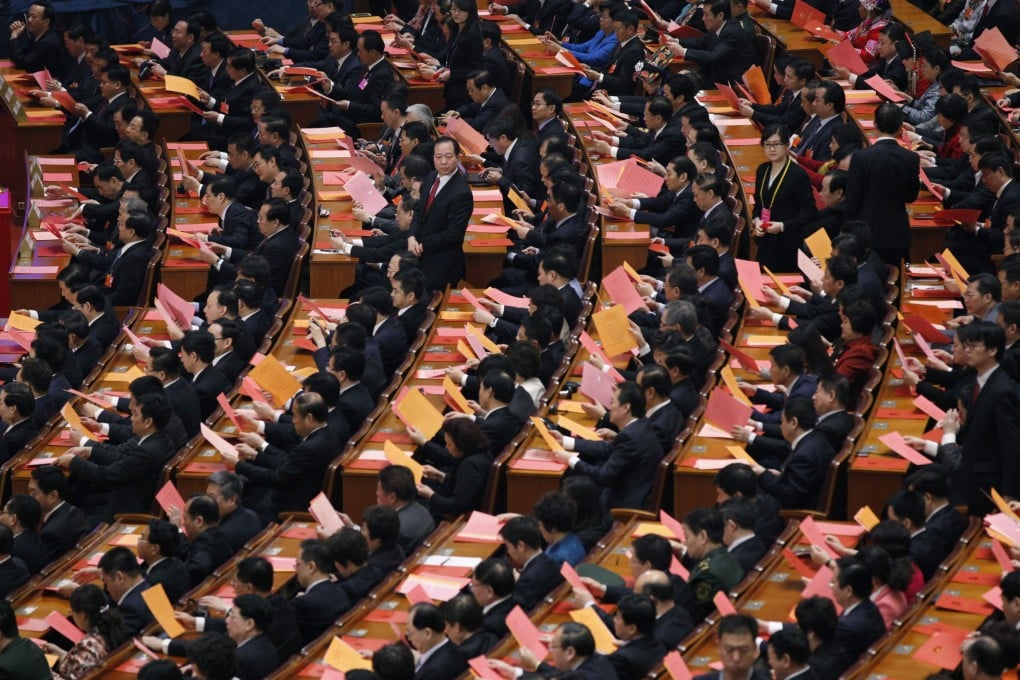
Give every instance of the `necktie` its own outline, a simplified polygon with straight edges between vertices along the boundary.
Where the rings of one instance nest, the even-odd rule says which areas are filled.
[[[425,207],[425,212],[429,211],[436,195],[438,191],[440,183],[438,175],[428,195]]]

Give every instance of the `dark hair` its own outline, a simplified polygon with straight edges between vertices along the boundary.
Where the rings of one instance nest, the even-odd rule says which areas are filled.
[[[56,492],[62,501],[67,494],[68,484],[68,479],[57,466],[50,465],[46,465],[35,468],[31,471],[31,477],[36,483],[40,490],[45,494]]]
[[[725,616],[720,619],[717,633],[717,637],[721,639],[723,635],[729,634],[734,635],[749,635],[753,638],[757,637],[758,625],[757,620],[752,616],[741,614],[731,614]]]
[[[720,511],[724,522],[729,521],[733,521],[739,528],[744,529],[754,530],[757,519],[757,508],[750,500],[740,497],[736,497],[728,500],[720,506]]]
[[[794,374],[799,375],[804,373],[806,357],[803,349],[797,345],[787,343],[772,348],[769,352],[769,356],[776,365],[782,368],[789,368]]]
[[[643,418],[645,415],[646,405],[646,401],[643,389],[636,383],[632,381],[625,381],[618,384],[616,397],[618,402],[621,406],[628,406],[630,411],[630,415],[635,418]]]
[[[478,582],[490,587],[497,598],[501,598],[510,595],[513,591],[515,583],[512,567],[505,561],[497,558],[490,558],[478,563],[473,572],[473,576]]]
[[[236,576],[239,582],[249,584],[255,590],[259,592],[270,592],[273,587],[274,574],[272,564],[263,557],[247,557],[238,562]]]
[[[591,632],[588,627],[582,624],[571,621],[560,625],[561,637],[561,643],[564,648],[573,648],[577,656],[587,658],[595,654],[595,641]]]
[[[706,532],[709,541],[713,543],[721,543],[723,538],[723,518],[721,512],[715,508],[698,508],[686,514],[683,520],[683,524],[690,528],[694,533]]]
[[[808,598],[800,600],[795,607],[795,618],[800,628],[805,634],[813,633],[823,642],[828,641],[834,638],[838,622],[838,618],[833,600],[819,596],[813,596]]]
[[[166,520],[154,519],[149,521],[148,528],[149,532],[148,543],[156,546],[163,557],[175,557],[180,541],[180,532],[174,524]]]
[[[408,680],[414,676],[415,670],[415,663],[413,654],[407,646],[398,642],[385,645],[377,650],[372,657],[372,669],[381,680]]]
[[[76,588],[70,595],[69,604],[72,611],[82,614],[87,621],[90,629],[84,632],[89,633],[95,632],[103,639],[107,648],[111,650],[118,647],[131,637],[123,626],[120,611],[115,607],[109,607],[107,596],[101,588],[93,584],[84,584]]]
[[[333,572],[333,555],[325,542],[317,539],[307,539],[302,541],[301,540],[299,556],[302,561],[313,564],[316,570],[327,574]]]
[[[456,623],[467,631],[474,632],[482,628],[484,619],[481,606],[473,596],[468,593],[462,593],[445,602],[442,606],[443,619],[447,623]]]
[[[874,115],[876,129],[883,134],[896,134],[902,127],[904,118],[902,112],[899,107],[891,103],[887,102],[877,108]]]
[[[672,561],[672,550],[667,540],[661,536],[649,534],[633,539],[631,549],[636,560],[641,563],[646,563],[656,570],[668,572]]]
[[[163,430],[167,425],[173,412],[165,396],[161,394],[146,394],[136,398],[136,402],[140,413],[143,419],[151,419],[154,427],[158,431]]]
[[[769,644],[778,660],[788,656],[792,662],[799,665],[807,663],[811,653],[810,647],[806,635],[796,628],[790,627],[785,627],[769,637]]]
[[[106,575],[111,575],[118,572],[122,573],[128,576],[140,575],[141,569],[134,553],[125,547],[118,546],[110,549],[100,559],[98,566],[101,571]]]
[[[719,470],[713,480],[713,484],[729,496],[735,496],[739,495],[746,498],[754,498],[757,494],[757,480],[750,466],[740,463],[735,463]]]
[[[412,502],[416,496],[416,489],[413,475],[409,468],[399,465],[389,465],[378,472],[378,482],[384,493],[392,493],[402,502]]]
[[[995,323],[984,321],[975,321],[958,329],[957,333],[962,345],[984,344],[987,350],[996,352],[996,362],[1001,361],[1005,347],[1005,334],[1003,329]]]
[[[359,530],[351,527],[345,527],[327,538],[327,544],[333,556],[333,561],[346,567],[352,565],[363,565],[367,563],[369,554],[369,548],[367,540]]]
[[[562,492],[546,492],[533,507],[533,515],[538,522],[548,530],[566,533],[573,531],[577,507],[573,499],[568,495]]]
[[[838,572],[836,581],[839,588],[849,588],[854,596],[863,600],[869,597],[873,589],[872,574],[860,559],[853,557],[843,557],[836,561]]]
[[[516,545],[523,542],[527,547],[534,549],[542,549],[542,537],[537,520],[528,516],[518,516],[510,519],[503,525],[499,532],[500,537],[510,545]]]
[[[980,673],[999,678],[1006,669],[1006,664],[1004,660],[1003,650],[999,642],[987,635],[983,635],[971,641],[963,650],[964,663],[970,662],[976,664]]]
[[[656,617],[656,607],[649,596],[636,594],[629,594],[622,597],[619,601],[617,611],[625,625],[634,625],[640,635],[650,635],[654,632]]]
[[[257,629],[261,632],[265,632],[272,623],[274,614],[272,606],[263,598],[257,595],[250,594],[236,596],[233,601],[233,607],[237,608],[242,617],[253,621]]]
[[[139,669],[137,676],[138,680],[182,680],[183,676],[175,662],[169,659],[156,659],[147,663]]]
[[[418,630],[431,630],[442,633],[445,628],[445,621],[441,610],[433,604],[429,603],[419,603],[412,606],[409,613],[409,622]]]
[[[395,545],[399,534],[400,521],[395,510],[389,507],[378,505],[372,505],[365,509],[363,515],[363,522],[373,540],[379,540],[382,547],[391,547]]]
[[[28,385],[18,382],[13,381],[5,384],[2,389],[2,393],[3,403],[9,407],[13,407],[20,416],[24,418],[33,415],[35,404],[35,399]]]
[[[190,663],[201,672],[203,677],[207,680],[231,680],[236,672],[236,645],[225,633],[206,633],[201,637],[190,642],[187,647],[187,657]]]
[[[908,488],[921,495],[928,494],[937,499],[945,499],[948,495],[948,480],[947,475],[943,469],[936,465],[929,465],[918,468],[914,473],[906,476],[905,483]]]

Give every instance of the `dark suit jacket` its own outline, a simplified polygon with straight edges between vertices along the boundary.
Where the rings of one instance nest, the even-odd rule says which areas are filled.
[[[509,188],[513,187],[539,202],[545,199],[545,187],[539,180],[539,158],[537,145],[533,142],[522,137],[518,137],[508,158],[499,157],[499,164],[502,170],[502,175],[498,182],[499,187],[503,195],[504,211],[509,215],[515,207],[508,197]]]
[[[627,135],[621,138],[616,156],[620,160],[625,160],[633,156],[640,158],[647,161],[655,160],[665,165],[675,156],[678,148],[682,148],[685,144],[685,140],[679,124],[668,122],[657,134],[629,129]]]
[[[329,581],[323,581],[313,586],[311,590],[297,595],[291,601],[291,606],[304,644],[309,643],[320,635],[351,607],[352,603],[336,583]]]
[[[164,387],[164,393],[174,411],[180,418],[188,438],[195,436],[199,430],[199,425],[202,419],[201,408],[194,385],[187,377],[182,377]]]
[[[203,420],[209,417],[218,406],[217,401],[218,394],[230,392],[232,384],[218,369],[210,365],[203,369],[191,382],[198,401],[201,418]]]
[[[788,399],[801,397],[811,398],[817,387],[817,377],[805,373],[800,375],[796,378],[787,395],[777,390],[772,392],[761,389],[757,389],[751,399],[752,403],[764,405],[769,409],[770,413],[760,413],[752,410],[751,418],[763,423],[776,424],[780,421],[780,414]]]
[[[750,573],[758,562],[768,551],[768,546],[756,535],[750,538],[729,551],[741,566],[745,574]]]
[[[192,586],[196,586],[216,569],[230,558],[234,552],[226,535],[217,526],[206,530],[189,541],[185,541],[179,549],[179,556],[185,564],[190,577]]]
[[[65,54],[61,32],[54,27],[34,39],[26,28],[17,40],[10,41],[9,45],[12,59],[15,67],[31,73],[47,69],[54,78],[60,77],[63,71]]]
[[[945,559],[950,553],[967,527],[968,523],[967,519],[950,505],[947,504],[933,513],[926,521],[925,528],[933,549],[933,553],[939,562]]]
[[[91,323],[89,329],[89,338],[95,338],[103,351],[107,349],[111,343],[119,337],[122,326],[120,321],[117,317],[112,304],[109,304],[102,314]],[[84,371],[82,375],[86,375],[88,371]],[[142,247],[140,246],[134,246],[133,249]]]
[[[637,419],[621,430],[612,443],[578,440],[574,445],[581,458],[573,468],[576,472],[590,476],[603,488],[603,504],[607,510],[614,508],[642,508],[649,493],[657,465],[664,455],[654,430],[647,420]]]
[[[513,596],[524,610],[532,610],[551,591],[564,581],[560,571],[560,565],[543,553],[537,554],[524,568],[521,572],[514,587]]]
[[[25,563],[18,557],[11,556],[10,558],[0,563],[0,597],[5,597],[25,583],[32,577]]]
[[[262,530],[262,525],[257,515],[253,510],[243,507],[239,507],[222,519],[218,528],[225,536],[231,548],[234,552],[239,550],[254,536]]]
[[[56,509],[43,524],[40,531],[40,535],[47,548],[47,559],[51,561],[62,555],[76,545],[79,540],[90,530],[90,525],[84,513],[78,508],[66,502]]]
[[[880,139],[870,146],[853,154],[846,192],[846,216],[848,220],[862,220],[872,225],[873,247],[879,250],[909,248],[910,242],[909,222],[904,206],[916,200],[920,188],[918,155],[903,149],[893,140]]]
[[[608,661],[608,656],[596,652],[572,671],[582,675],[585,680],[617,680],[618,676],[615,667]],[[525,672],[522,677],[526,680],[534,680],[541,677],[548,678],[558,675],[560,671],[547,663],[543,662],[538,668],[536,673]]]
[[[455,459],[453,466],[446,470],[446,477],[442,483],[435,488],[435,494],[429,499],[430,511],[437,520],[452,516],[458,516],[479,508],[486,486],[489,470],[492,460],[488,451],[481,451]],[[440,447],[432,442],[427,442],[423,448]]]
[[[13,550],[13,555],[21,559],[32,573],[39,573],[49,561],[46,546],[41,537],[35,530],[26,530],[14,537]]]
[[[479,427],[490,443],[490,452],[493,457],[497,456],[503,449],[520,431],[523,421],[507,407],[495,409],[478,421]]]
[[[260,635],[245,642],[236,649],[237,677],[241,680],[260,680],[268,676],[279,666],[280,662],[277,650],[273,644],[266,635]]]
[[[508,599],[495,605],[494,607],[484,614],[483,621],[483,630],[491,632],[500,638],[507,634],[508,630],[505,620],[510,611],[519,604],[515,596],[510,596]]]
[[[283,291],[286,287],[294,258],[300,248],[301,243],[295,228],[286,228],[271,235],[267,238],[259,241],[252,251],[248,251],[238,247],[232,251],[230,260],[222,263],[219,270],[219,279],[223,282],[228,282],[236,279],[236,268],[244,257],[250,252],[263,257],[268,261],[270,269],[270,284],[275,291]]]
[[[408,349],[408,341],[406,332],[400,321],[393,317],[388,317],[375,332],[373,336],[379,348],[385,372],[388,376],[392,376],[395,371],[407,357]]]
[[[337,60],[331,57],[321,61],[308,64],[310,66],[325,72],[333,83],[333,87],[327,94],[333,99],[338,101],[351,98],[365,74],[366,68],[357,56],[356,52],[352,52],[338,68]]]
[[[580,215],[574,213],[559,224],[551,218],[544,221],[540,227],[528,231],[523,240],[524,247],[533,246],[541,250],[560,244],[572,245],[579,258],[584,249],[588,234],[588,227]],[[514,259],[515,266],[521,266],[520,261],[524,260],[530,256],[518,254]],[[537,258],[532,258],[532,269],[537,271]]]
[[[694,624],[689,612],[681,606],[677,604],[664,614],[656,619],[654,636],[666,650],[676,649],[681,641],[693,630]]]
[[[521,16],[530,24],[529,30],[536,35],[543,35],[546,31],[556,34],[564,27],[572,5],[569,0],[545,0],[543,4],[536,0],[526,1],[524,12]]]
[[[734,299],[732,291],[723,279],[718,276],[699,293],[703,300],[707,303],[711,329],[716,334],[720,334],[729,314],[729,309]]]
[[[153,586],[143,578],[137,585],[126,594],[122,602],[118,603],[113,602],[109,603],[121,614],[123,626],[126,633],[133,636],[138,634],[146,627],[153,622],[154,618],[140,593]]]
[[[983,515],[992,510],[992,503],[985,495],[993,485],[1004,496],[1013,497],[1020,492],[1020,482],[1015,453],[1015,442],[1020,441],[1020,423],[1008,414],[1017,412],[1018,404],[1017,386],[1001,368],[993,372],[968,409],[967,416],[958,435],[958,442],[966,452],[959,471],[958,484],[969,506],[971,514]],[[976,377],[960,390],[964,399],[970,399],[976,382]]]
[[[153,250],[149,242],[143,242],[131,247],[120,257],[111,262],[108,269],[99,274],[97,283],[101,285],[111,304],[117,306],[127,306],[136,305],[145,280],[146,270]],[[105,285],[107,277],[111,284]]]
[[[308,30],[286,36],[280,44],[287,48],[286,56],[296,62],[323,59],[328,53],[328,32],[324,21],[318,21]]]
[[[506,95],[498,85],[487,100],[481,104],[476,103],[473,101],[458,108],[458,112],[465,122],[479,132],[483,133],[487,124],[496,117],[500,110],[509,103]],[[510,83],[510,80],[496,80],[498,84]]]
[[[311,500],[322,488],[323,476],[330,461],[340,453],[342,447],[331,431],[324,426],[309,435],[291,451],[284,452],[270,445],[251,462],[242,461],[237,464],[237,472],[247,477],[252,484],[266,488],[269,492],[256,509],[263,522],[273,520],[282,511],[304,511]]]
[[[209,236],[209,241],[233,248],[245,250],[254,250],[262,240],[262,236],[256,225],[256,214],[240,203],[235,201],[229,205],[223,217],[220,221],[221,233]]]
[[[876,75],[883,80],[891,80],[901,91],[905,91],[908,85],[908,76],[901,57],[897,54],[890,62],[878,57],[872,61],[869,69],[864,73],[858,76],[854,85],[854,89],[867,89],[871,87],[864,81]]]
[[[545,125],[537,129],[536,134],[536,142],[539,148],[546,139],[553,137],[566,138],[566,133],[559,118],[554,117],[548,121]]]
[[[817,212],[814,201],[810,179],[804,169],[791,161],[783,179],[775,179],[771,187],[766,186],[766,178],[771,170],[771,163],[765,162],[758,167],[756,174],[754,217],[762,217],[762,208],[771,207],[770,221],[783,223],[783,231],[777,234],[769,234],[755,239],[758,245],[757,260],[774,272],[797,272],[797,250],[803,238],[801,231],[802,225],[811,219]]]
[[[608,660],[615,670],[620,680],[641,680],[655,667],[659,664],[666,653],[666,649],[654,635],[638,637],[630,641],[608,656]]]
[[[754,59],[754,52],[750,37],[737,22],[727,20],[718,34],[711,32],[696,38],[686,38],[679,41],[686,49],[685,60],[697,62],[701,67],[702,88],[712,88],[714,83],[740,82],[743,74],[751,65]]]
[[[427,509],[419,503],[413,502],[400,507],[397,511],[400,522],[400,532],[398,538],[398,544],[406,555],[411,555],[425,538],[435,529],[435,523]]]
[[[847,657],[852,663],[886,632],[886,627],[877,606],[870,599],[864,599],[848,613],[844,612],[838,619],[836,633],[834,641],[844,648]]]
[[[702,213],[695,204],[693,198],[693,191],[689,186],[678,192],[673,192],[664,186],[657,196],[639,199],[639,207],[635,213],[635,221],[639,223],[647,223],[661,232],[665,232],[677,238],[691,239],[695,236]]]
[[[466,30],[459,33],[452,41],[446,54],[446,65],[450,72],[450,76],[443,90],[446,110],[455,109],[469,101],[466,89],[466,80],[470,74],[479,68],[484,50],[480,30],[477,23]]]
[[[209,70],[201,59],[201,45],[196,42],[182,55],[177,49],[171,48],[171,52],[166,59],[156,59],[166,70],[168,74],[188,78],[201,88],[208,82]]]
[[[381,547],[369,555],[368,565],[378,569],[381,573],[388,574],[397,568],[404,560],[406,556],[399,544],[387,547]]]
[[[459,652],[466,661],[481,655],[487,654],[489,650],[495,647],[499,643],[500,638],[492,633],[484,630],[479,630],[466,639],[457,647]]]
[[[22,451],[27,444],[38,435],[39,426],[30,416],[13,426],[5,426],[0,436],[0,465]]]
[[[360,383],[342,392],[336,408],[342,413],[347,420],[352,434],[358,431],[371,411],[375,408],[375,401],[364,384]]]
[[[236,382],[241,372],[245,370],[248,366],[248,362],[241,357],[236,350],[232,350],[221,357],[215,357],[212,366],[222,373],[227,380],[232,384]]]
[[[70,352],[70,356],[74,361],[83,377],[87,376],[92,369],[96,367],[104,353],[104,348],[95,338],[90,335],[80,347]]]
[[[784,464],[779,475],[767,472],[759,476],[759,484],[761,488],[776,499],[784,509],[809,509],[815,506],[826,469],[835,454],[834,450],[823,434],[811,431],[806,434],[797,444]],[[747,449],[753,456],[757,439]]]
[[[420,302],[408,308],[402,313],[395,315],[396,320],[403,326],[407,339],[408,347],[412,344],[416,338],[426,315],[427,307],[425,302]]]
[[[272,318],[268,312],[264,309],[259,309],[250,316],[241,320],[243,324],[248,331],[256,347],[261,344],[272,324]]]
[[[410,232],[423,247],[422,268],[428,290],[444,289],[447,284],[456,285],[464,275],[464,260],[463,245],[464,237],[474,204],[470,188],[465,177],[459,173],[455,173],[435,196],[430,207],[426,211],[427,197],[437,177],[437,173],[429,173],[422,182],[423,199],[418,203]]]
[[[151,511],[157,483],[164,464],[175,450],[165,433],[157,432],[148,437],[140,445],[136,439],[111,447],[100,444],[93,446],[89,459],[73,458],[70,467],[71,472],[83,480],[110,492],[107,506],[99,511],[106,522],[112,521],[114,513],[137,513],[146,514]]]
[[[382,572],[374,566],[366,565],[349,576],[338,579],[338,585],[347,595],[351,602],[357,602],[368,595],[371,591],[383,578]]]
[[[753,114],[752,119],[763,127],[773,123],[784,123],[791,131],[798,129],[803,122],[806,116],[801,103],[801,92],[794,94],[788,92],[776,104],[766,105],[752,103]]]
[[[147,569],[144,576],[148,582],[154,585],[162,584],[169,600],[172,604],[177,602],[192,588],[192,584],[187,567],[178,557],[173,556],[161,560]]]
[[[380,118],[380,104],[382,99],[393,85],[395,75],[393,69],[387,60],[383,59],[373,67],[367,70],[361,80],[356,84],[349,100],[351,104],[345,113],[354,123],[371,122],[377,122]]]
[[[648,422],[652,426],[663,452],[669,452],[673,447],[675,440],[685,423],[685,419],[671,401],[666,401],[663,406],[647,417]]]
[[[635,87],[635,73],[637,61],[644,59],[645,53],[644,46],[636,36],[623,46],[618,45],[614,51],[604,71],[604,77],[599,87],[606,90],[611,96],[629,95],[634,93]]]
[[[448,640],[442,644],[414,674],[414,680],[447,680],[458,677],[467,670],[467,662],[458,649],[451,641]]]

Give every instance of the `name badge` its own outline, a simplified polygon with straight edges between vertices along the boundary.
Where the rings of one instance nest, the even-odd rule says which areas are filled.
[[[366,88],[369,81],[368,77],[366,76],[359,82],[358,87],[359,90],[363,90]]]
[[[767,208],[762,208],[760,218],[763,223],[771,222],[771,209]]]

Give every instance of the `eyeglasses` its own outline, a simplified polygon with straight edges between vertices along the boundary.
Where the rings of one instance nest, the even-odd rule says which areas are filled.
[[[763,144],[764,148],[769,149],[777,149],[786,146],[786,142],[765,142]]]

